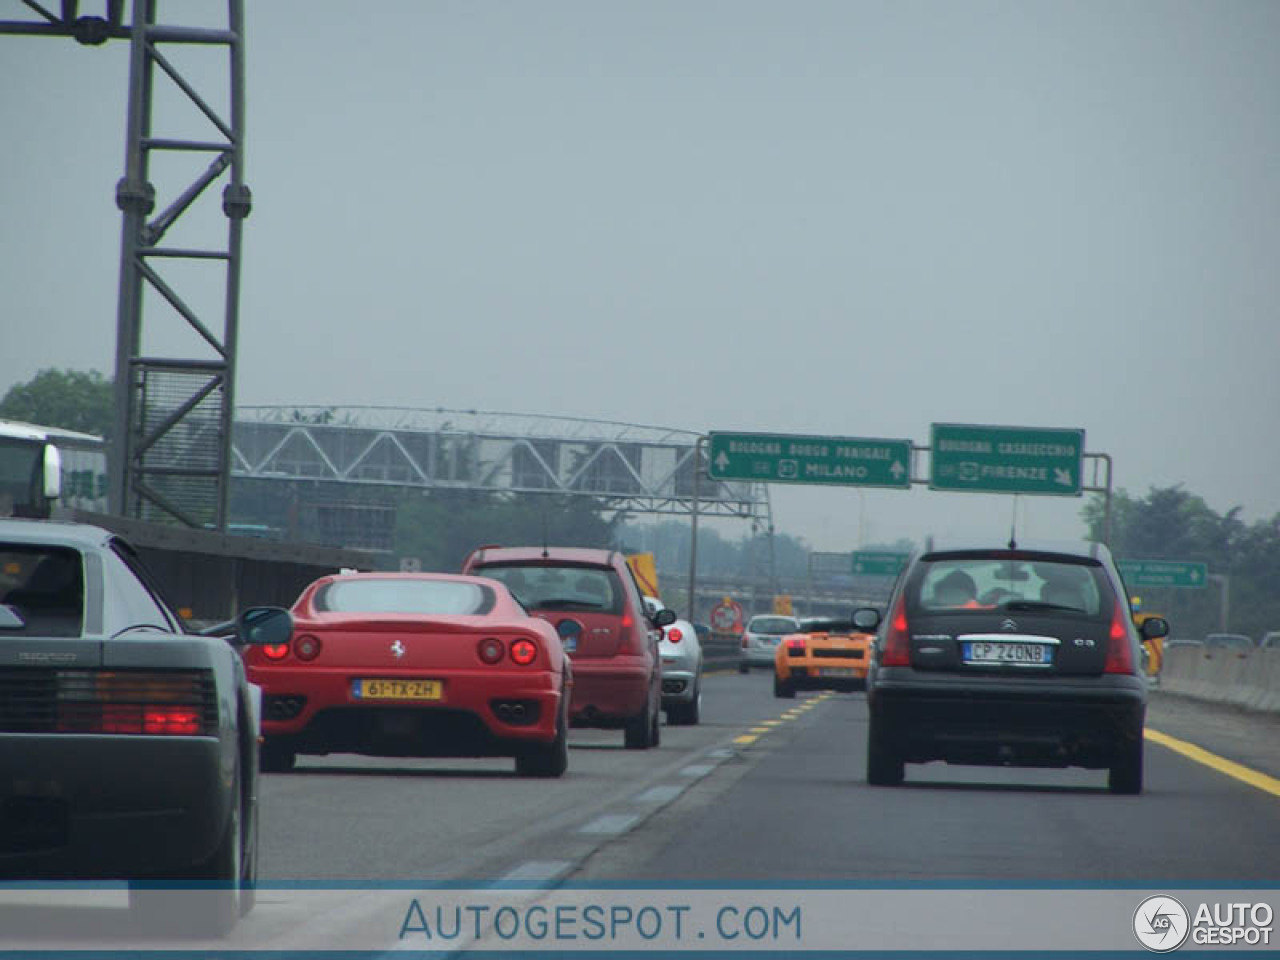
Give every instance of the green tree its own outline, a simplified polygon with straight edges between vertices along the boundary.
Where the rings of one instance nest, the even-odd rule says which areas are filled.
[[[113,384],[96,370],[88,372],[48,368],[38,372],[29,382],[12,385],[0,401],[0,417],[88,433],[106,437],[110,433],[114,411]]]

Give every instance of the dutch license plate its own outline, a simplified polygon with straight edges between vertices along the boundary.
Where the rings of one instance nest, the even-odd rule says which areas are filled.
[[[849,668],[820,668],[820,675],[824,677],[850,677],[854,675],[853,669]]]
[[[352,693],[356,699],[375,700],[406,700],[415,701],[438,700],[442,697],[442,683],[437,680],[382,678],[361,678],[353,681]]]
[[[1028,643],[971,641],[963,644],[963,658],[966,663],[999,663],[1045,665],[1052,663],[1052,648],[1048,645]]]

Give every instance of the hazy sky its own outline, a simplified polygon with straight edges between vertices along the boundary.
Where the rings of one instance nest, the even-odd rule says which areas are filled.
[[[438,406],[594,417],[684,428],[928,439],[932,421],[1084,428],[1088,448],[1114,457],[1116,485],[1136,494],[1179,482],[1221,512],[1241,504],[1249,521],[1280,512],[1280,4],[1272,0],[1080,2],[766,2],[687,0],[488,2],[247,2],[247,178],[255,198],[245,235],[238,402]],[[0,391],[46,367],[113,370],[120,226],[113,190],[123,170],[128,46],[0,36]],[[774,487],[776,525],[824,550],[852,549],[861,529],[871,540],[1008,529],[1009,499],[961,494]],[[1023,499],[1020,514],[1035,535],[1078,536],[1080,499]],[[226,67],[198,50],[179,62],[220,90]],[[31,19],[15,1],[0,0],[0,19]]]

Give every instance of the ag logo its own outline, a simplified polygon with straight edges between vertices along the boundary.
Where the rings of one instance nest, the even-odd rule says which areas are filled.
[[[1134,914],[1133,923],[1134,933],[1141,944],[1150,951],[1161,953],[1169,952],[1181,946],[1189,935],[1190,917],[1183,905],[1175,898],[1165,895],[1157,895],[1148,898],[1141,903]]]

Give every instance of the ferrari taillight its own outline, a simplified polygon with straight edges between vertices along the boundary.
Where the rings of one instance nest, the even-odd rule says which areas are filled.
[[[216,721],[216,713],[207,712],[205,704],[212,695],[210,678],[198,673],[176,673],[116,671],[96,673],[89,671],[63,671],[58,674],[57,732],[83,733],[197,736],[208,733]]]
[[[527,639],[518,639],[510,645],[510,657],[517,665],[526,666],[533,663],[537,654],[537,647],[535,643]]]
[[[491,637],[481,640],[477,648],[479,657],[484,663],[492,665],[500,662],[505,653],[505,646],[500,639]]]
[[[284,659],[288,656],[290,649],[289,644],[270,644],[261,646],[262,652],[266,659],[274,661],[279,661]]]
[[[910,637],[905,608],[905,594],[901,594],[885,631],[885,640],[879,663],[883,666],[910,666]]]
[[[797,653],[803,654],[806,648],[806,640],[802,637],[792,637],[787,639],[786,643],[786,647],[789,652],[794,654]]]
[[[308,662],[315,660],[319,656],[322,645],[318,637],[304,634],[295,638],[293,644],[294,655],[301,661]]]

